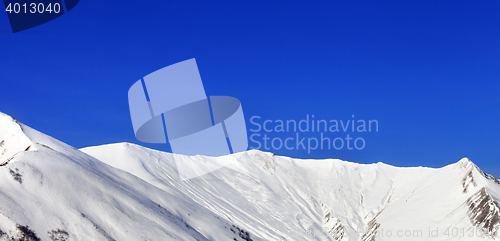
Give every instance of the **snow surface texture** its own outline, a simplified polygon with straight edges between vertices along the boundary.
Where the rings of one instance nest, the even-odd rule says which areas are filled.
[[[469,160],[465,158],[456,163],[437,169],[419,167],[411,168],[398,168],[381,163],[365,165],[336,160],[299,160],[258,151],[249,151],[221,157],[184,156],[152,150],[134,144],[122,143],[86,148],[78,150],[17,122],[9,116],[0,113],[0,240],[205,240],[367,240],[498,240],[500,186],[495,178],[484,173]],[[184,181],[178,176],[175,158],[183,158],[192,162],[217,163],[227,166],[211,173]]]

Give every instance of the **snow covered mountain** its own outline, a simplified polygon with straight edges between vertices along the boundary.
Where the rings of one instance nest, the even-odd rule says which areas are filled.
[[[86,148],[78,150],[19,123],[7,115],[0,114],[0,240],[214,240],[364,240],[498,240],[500,186],[495,178],[484,173],[468,159],[437,169],[420,167],[410,168],[399,168],[380,163],[365,165],[336,160],[299,160],[254,150],[221,157],[184,156],[152,150],[134,144],[122,143]],[[218,163],[226,167],[196,178],[181,181],[174,158],[182,158],[189,162]]]
[[[133,241],[180,240],[232,240],[235,234],[231,229],[233,224],[194,201],[187,202],[146,182],[131,174],[108,165],[76,149],[17,122],[5,114],[0,115],[0,240],[129,240]]]

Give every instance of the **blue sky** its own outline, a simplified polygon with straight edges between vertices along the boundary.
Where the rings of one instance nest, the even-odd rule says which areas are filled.
[[[9,114],[28,125],[78,148],[117,142],[131,142],[162,150],[169,150],[167,145],[150,145],[138,142],[134,136],[128,108],[127,91],[134,82],[159,68],[192,58],[196,58],[207,95],[226,95],[238,98],[242,104],[248,129],[256,128],[248,120],[253,116],[260,116],[264,120],[300,120],[314,114],[316,119],[339,120],[362,119],[379,121],[379,131],[368,133],[328,133],[332,138],[350,135],[364,138],[366,145],[362,150],[317,150],[309,153],[305,150],[273,150],[276,154],[302,158],[336,158],[363,163],[383,162],[399,166],[423,166],[440,167],[468,157],[487,172],[500,176],[500,100],[498,96],[500,88],[500,1],[415,1],[411,2],[333,1],[160,1],[142,2],[81,0],[75,8],[60,18],[29,30],[11,34],[6,12],[0,15],[1,70],[0,75],[0,111]],[[269,133],[273,137],[286,138],[296,133]]]

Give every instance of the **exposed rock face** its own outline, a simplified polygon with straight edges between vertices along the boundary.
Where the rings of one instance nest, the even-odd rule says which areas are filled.
[[[345,234],[344,228],[341,221],[337,218],[333,216],[333,214],[332,210],[328,207],[321,201],[320,202],[324,214],[323,231],[330,237],[334,240],[338,240],[338,241],[342,240]]]
[[[470,188],[473,187],[477,187],[477,183],[475,181],[473,173],[473,170],[477,169],[477,168],[474,163],[467,159],[468,160],[464,160],[458,163],[460,167],[464,170],[465,170],[466,175],[462,178],[463,193],[467,193]]]
[[[368,224],[368,231],[365,233],[363,235],[361,239],[363,241],[374,241],[377,239],[375,239],[377,235],[377,231],[380,226],[380,225],[374,217]]]
[[[469,208],[468,214],[472,223],[487,236],[493,237],[497,235],[500,224],[500,206],[497,199],[487,193],[484,187],[477,192],[473,195],[467,200],[467,204]]]

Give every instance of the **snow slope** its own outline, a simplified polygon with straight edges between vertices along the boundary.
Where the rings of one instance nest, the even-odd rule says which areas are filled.
[[[485,174],[469,160],[465,158],[456,163],[437,169],[420,167],[410,168],[399,168],[380,163],[365,165],[336,160],[299,160],[258,151],[249,151],[221,157],[184,156],[152,150],[134,144],[122,143],[86,148],[78,150],[17,122],[9,116],[0,113],[0,240],[145,240],[364,240],[498,240],[500,186],[495,178]],[[226,167],[202,176],[184,181],[179,176],[175,162],[179,158],[191,163],[215,163]]]
[[[186,202],[196,202],[248,231],[253,239],[276,240],[478,240],[498,238],[498,227],[500,187],[494,177],[487,176],[469,160],[465,158],[456,163],[437,169],[419,167],[411,168],[398,168],[381,163],[364,165],[337,160],[299,160],[258,151],[251,151],[215,158],[198,156],[188,157],[193,161],[224,163],[227,167],[206,175],[186,181],[180,181],[175,165],[175,154],[160,152],[129,143],[120,143],[81,149],[83,151],[115,167],[133,174]]]
[[[0,177],[0,240],[9,240],[14,237],[18,240],[131,240],[232,240],[235,234],[230,230],[232,223],[194,202],[182,202],[177,197],[154,186],[129,173],[112,167],[76,149],[17,122],[9,116],[0,113]]]

